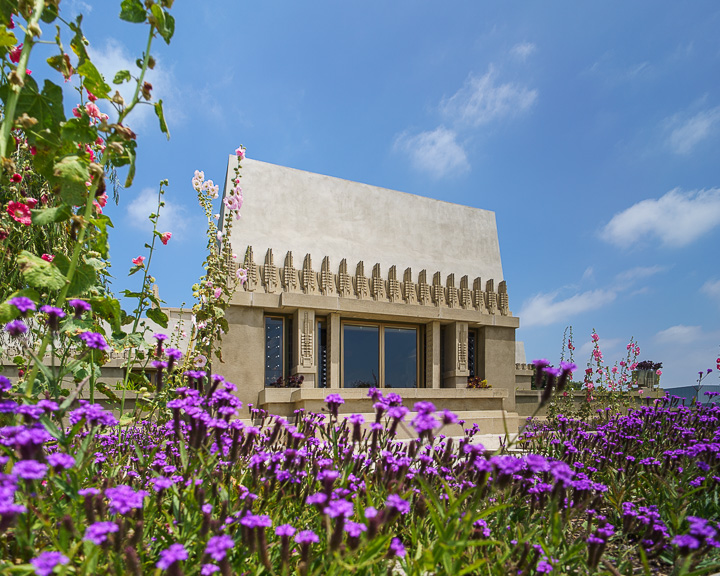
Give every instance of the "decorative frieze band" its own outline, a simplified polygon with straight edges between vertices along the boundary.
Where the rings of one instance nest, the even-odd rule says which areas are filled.
[[[247,281],[244,286],[245,291],[263,291],[267,293],[290,292],[321,295],[337,295],[338,297],[449,308],[473,309],[490,314],[510,315],[506,281],[499,282],[496,292],[494,280],[490,279],[483,283],[480,277],[474,278],[471,289],[468,276],[463,276],[457,287],[454,273],[443,279],[440,272],[433,273],[432,282],[428,283],[428,271],[420,271],[414,283],[411,268],[405,268],[402,282],[398,278],[396,265],[390,266],[387,279],[381,277],[380,263],[375,264],[369,277],[365,273],[365,265],[363,261],[358,262],[354,275],[348,273],[348,265],[345,258],[340,262],[337,274],[332,271],[329,257],[324,257],[319,271],[313,270],[311,255],[307,254],[304,259],[302,269],[295,269],[292,252],[287,252],[282,269],[275,266],[272,249],[268,249],[265,255],[264,264],[260,265],[255,261],[252,246],[247,246],[243,266],[247,271]]]

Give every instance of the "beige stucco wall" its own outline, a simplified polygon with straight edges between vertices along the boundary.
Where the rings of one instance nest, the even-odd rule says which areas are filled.
[[[460,276],[481,277],[483,281],[494,279],[496,284],[503,280],[501,260],[494,212],[469,207],[249,159],[242,161],[241,181],[244,197],[241,221],[233,229],[231,239],[233,246],[240,256],[248,245],[255,247],[261,259],[267,248],[272,248],[281,265],[286,252],[292,250],[297,267],[308,252],[318,262],[327,255],[334,269],[346,257],[349,271],[353,275],[358,261],[364,261],[367,275],[375,263],[380,263],[383,277],[387,277],[388,268],[396,264],[399,275],[409,266],[415,275],[424,268],[431,275],[439,270],[444,277],[453,272],[459,282]],[[226,187],[230,187],[237,159],[230,155]]]

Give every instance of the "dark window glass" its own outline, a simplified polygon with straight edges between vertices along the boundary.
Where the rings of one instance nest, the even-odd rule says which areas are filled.
[[[413,328],[393,328],[385,327],[384,332],[384,360],[385,364],[384,383],[386,388],[415,388],[417,384],[417,330]]]
[[[317,365],[318,369],[317,380],[317,385],[319,388],[323,388],[327,387],[327,330],[324,322],[317,322]]]
[[[267,386],[276,383],[278,380],[283,378],[283,320],[279,318],[265,317],[265,385]]]
[[[379,386],[379,326],[366,326],[344,325],[343,330],[343,386],[347,388],[366,388]]]
[[[476,333],[473,329],[468,332],[468,359],[469,377],[476,377]]]

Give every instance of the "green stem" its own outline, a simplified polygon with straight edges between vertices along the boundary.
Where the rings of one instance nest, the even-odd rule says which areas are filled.
[[[27,31],[27,29],[36,27],[45,5],[45,0],[35,0],[32,12],[25,35],[23,46],[18,64],[16,70],[17,77],[22,83],[25,79],[28,61],[31,50],[34,43],[34,36]],[[14,123],[17,104],[22,89],[22,85],[11,85],[11,93],[5,107],[5,115],[4,120],[0,129],[0,157],[5,158],[11,130]]]
[[[73,253],[67,275],[67,283],[62,289],[55,303],[56,307],[62,307],[66,299],[68,290],[75,272],[83,245],[88,225],[83,225],[80,230],[78,238],[73,249]],[[147,45],[142,67],[133,98],[128,106],[119,113],[118,124],[122,121],[138,103],[141,86],[149,63],[150,53],[155,27],[151,26],[149,31]],[[0,134],[0,156],[4,156],[4,152],[7,144],[7,137],[2,136],[7,132],[9,137],[9,127],[12,123],[12,115],[6,114],[5,120],[2,125],[2,134]],[[89,191],[83,216],[86,222],[92,215],[94,193],[98,186],[97,182]],[[29,398],[32,394],[32,385],[39,369],[36,364],[31,371],[25,386],[25,396]],[[37,357],[42,361],[50,341],[47,333],[41,344]],[[36,7],[33,12],[36,25],[45,0],[36,0]],[[8,109],[14,98],[13,112],[20,93],[14,91],[8,104]],[[103,160],[103,168],[107,169],[111,159],[107,154]],[[22,69],[23,76],[27,60],[27,56],[24,61],[22,54],[18,68],[24,62]],[[27,48],[29,52],[28,45],[23,46],[23,56]]]

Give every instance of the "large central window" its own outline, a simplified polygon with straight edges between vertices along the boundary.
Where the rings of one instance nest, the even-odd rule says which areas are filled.
[[[342,327],[342,357],[343,388],[365,388],[374,387],[397,388],[414,388],[418,386],[418,341],[419,335],[417,327],[410,327],[380,324],[362,324],[344,323]]]

